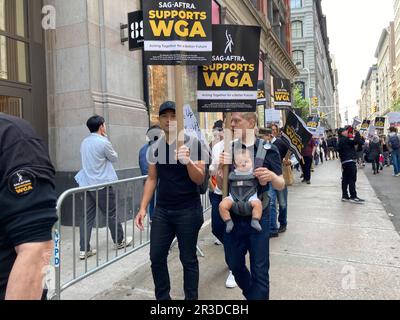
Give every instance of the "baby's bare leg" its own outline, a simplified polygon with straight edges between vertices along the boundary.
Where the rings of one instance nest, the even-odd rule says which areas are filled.
[[[225,222],[231,220],[231,218],[230,211],[233,205],[233,203],[230,199],[226,198],[220,203],[219,208],[220,215],[223,221]]]
[[[233,201],[227,198],[221,202],[219,207],[220,215],[222,219],[226,224],[226,233],[230,233],[233,229],[234,225],[233,221],[231,219],[230,211],[233,205]]]
[[[254,200],[256,201],[251,201],[251,205],[253,209],[252,214],[252,219],[251,226],[255,229],[260,232],[262,231],[262,226],[261,228],[260,222],[262,215],[262,204],[260,200]]]

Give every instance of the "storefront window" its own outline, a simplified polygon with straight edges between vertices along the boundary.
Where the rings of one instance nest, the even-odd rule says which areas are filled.
[[[5,113],[14,116],[22,118],[22,99],[14,97],[2,96],[0,96],[0,113]]]
[[[26,83],[29,82],[28,65],[28,45],[24,42],[11,39],[4,36],[0,35],[0,79]]]
[[[28,83],[30,80],[28,59],[29,55],[27,34],[26,29],[27,25],[26,0],[0,0],[0,79],[13,81],[17,82]]]

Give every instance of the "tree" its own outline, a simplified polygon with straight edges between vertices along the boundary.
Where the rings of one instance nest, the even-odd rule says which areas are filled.
[[[293,92],[294,96],[294,100],[295,108],[300,109],[301,109],[301,115],[300,117],[306,122],[309,116],[309,101],[303,98],[302,93],[302,92],[299,86],[295,86]]]
[[[400,112],[400,98],[398,98],[398,99],[394,101],[392,107],[391,106],[392,111],[396,112]]]

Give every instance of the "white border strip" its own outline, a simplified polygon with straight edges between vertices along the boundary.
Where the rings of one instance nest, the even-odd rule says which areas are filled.
[[[237,91],[231,90],[233,91],[198,91],[197,96],[198,100],[257,100],[257,91]]]
[[[150,40],[152,41],[144,41],[144,51],[159,52],[177,51],[186,52],[212,52],[213,46],[211,41],[182,41],[178,40],[164,41]]]

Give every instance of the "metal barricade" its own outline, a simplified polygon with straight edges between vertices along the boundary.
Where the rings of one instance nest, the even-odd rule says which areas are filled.
[[[59,219],[54,229],[54,240],[55,246],[54,250],[55,286],[54,300],[61,300],[61,293],[68,288],[133,253],[147,246],[150,242],[150,225],[149,214],[146,218],[144,231],[138,230],[133,223],[139,208],[143,192],[144,181],[148,178],[144,176],[115,182],[82,188],[76,188],[68,190],[59,197],[57,204],[57,212]],[[96,254],[89,258],[86,252],[81,256],[79,247],[87,248],[89,244],[87,240],[91,224],[94,228],[91,243],[95,244]],[[111,240],[110,234],[114,233],[116,240],[120,235],[118,231],[122,226],[124,244],[118,247]],[[207,194],[201,196],[204,212],[208,211],[211,205]],[[115,229],[111,233],[110,223],[114,225],[115,220]]]

